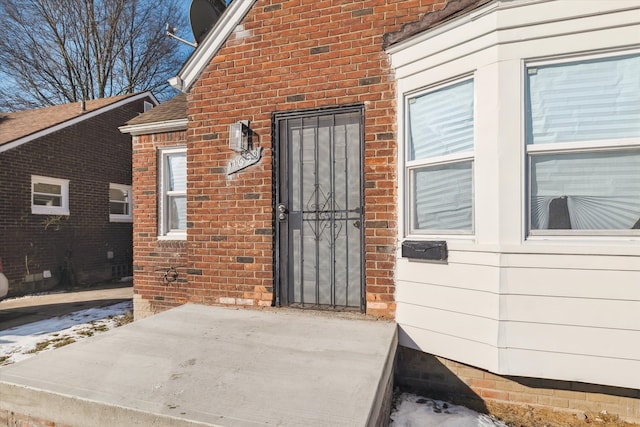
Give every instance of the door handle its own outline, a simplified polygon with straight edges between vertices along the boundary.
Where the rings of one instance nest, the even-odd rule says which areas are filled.
[[[279,204],[277,208],[278,212],[278,219],[281,221],[285,221],[287,218],[287,214],[288,212],[286,206],[283,204]]]

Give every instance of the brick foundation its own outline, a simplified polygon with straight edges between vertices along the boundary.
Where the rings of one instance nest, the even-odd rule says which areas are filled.
[[[596,414],[603,411],[630,422],[640,423],[640,390],[605,386],[575,382],[495,375],[490,372],[408,348],[399,346],[396,373],[396,385],[403,389],[436,399],[445,400],[464,405],[481,412],[490,413],[492,402],[524,405],[560,411]]]

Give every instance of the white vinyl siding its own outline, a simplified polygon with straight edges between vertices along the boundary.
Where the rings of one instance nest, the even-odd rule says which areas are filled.
[[[186,149],[180,148],[176,149],[167,149],[161,150],[160,190],[161,199],[160,197],[159,228],[161,237],[179,239],[186,239]]]
[[[69,215],[69,180],[32,175],[31,180],[31,210],[32,214],[50,215]]]
[[[537,0],[495,0],[470,13],[447,21],[388,49],[397,81],[399,232],[395,282],[399,344],[501,374],[579,382],[640,389],[640,369],[640,285],[640,232],[632,228],[638,219],[640,157],[639,78],[637,59],[640,53],[640,5],[630,6],[626,0],[572,2]],[[466,154],[473,163],[473,234],[435,234],[413,229],[411,211],[414,194],[409,170],[424,167],[411,162],[427,162],[432,159],[410,143],[409,99],[439,88],[450,79],[468,75],[474,77],[473,154]],[[402,257],[401,244],[407,240],[446,240],[448,252],[447,262],[431,263]],[[548,229],[550,202],[568,212],[572,229]],[[464,154],[462,150],[443,155],[446,164]],[[532,220],[531,207],[539,211]]]
[[[473,80],[467,80],[437,88],[408,98],[408,127],[407,167],[410,192],[410,233],[471,233],[473,228],[473,178],[474,122],[474,99]]]
[[[640,55],[629,55],[541,65],[530,65],[526,68],[527,82],[526,110],[530,192],[530,230],[533,235],[539,230],[554,234],[580,231],[584,234],[594,230],[622,231],[640,228],[640,77]]]

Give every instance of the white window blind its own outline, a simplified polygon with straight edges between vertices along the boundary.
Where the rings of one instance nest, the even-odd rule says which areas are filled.
[[[167,156],[167,217],[167,223],[169,231],[174,230],[186,230],[186,155],[182,153],[180,154],[171,154]]]
[[[640,228],[640,55],[634,55],[528,68],[527,113],[528,124],[527,137],[530,183],[530,230],[562,229],[569,230],[627,230]],[[562,143],[561,148],[555,148],[557,143]]]
[[[474,122],[474,81],[469,79],[415,96],[408,101],[408,150],[407,157],[411,198],[410,218],[411,232],[426,233],[471,232],[473,227],[473,178]]]
[[[474,104],[473,81],[469,80],[434,91],[409,100],[409,160],[420,160],[455,153],[465,152],[473,150],[473,112]]]
[[[632,229],[640,218],[640,150],[634,152],[624,151],[605,153],[560,154],[533,156],[531,160],[532,192],[532,210],[531,225],[533,229],[559,228],[553,224],[560,219],[551,217],[555,210],[550,208],[552,201],[559,198],[566,198],[567,211],[570,227],[560,227],[565,228],[585,230],[599,230]]]
[[[530,119],[528,144],[536,144],[628,138],[640,136],[640,55],[528,68],[529,88],[529,109]]]
[[[439,230],[470,230],[472,225],[472,161],[453,164],[437,166],[415,170],[415,199],[416,211],[414,227],[418,229]]]

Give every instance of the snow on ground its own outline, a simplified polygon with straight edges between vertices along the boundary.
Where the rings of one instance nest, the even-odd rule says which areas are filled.
[[[48,351],[76,341],[83,338],[111,329],[122,324],[126,314],[132,312],[132,302],[128,301],[109,306],[94,308],[79,311],[63,316],[31,323],[0,331],[0,366],[14,363],[31,357],[42,351]]]
[[[506,427],[506,424],[496,420],[490,416],[478,413],[465,407],[451,404],[446,402],[430,399],[407,393],[403,393],[395,400],[395,409],[392,413],[390,427],[486,427]]]

